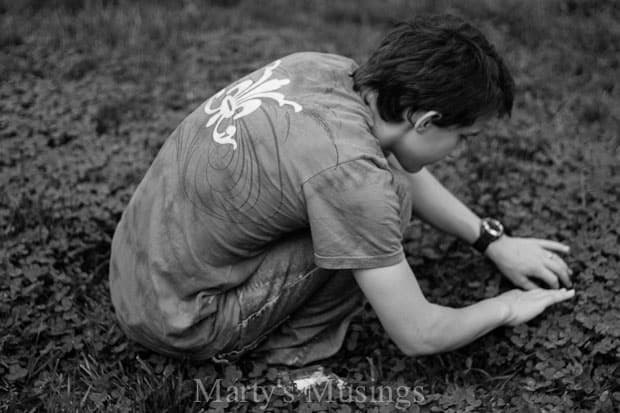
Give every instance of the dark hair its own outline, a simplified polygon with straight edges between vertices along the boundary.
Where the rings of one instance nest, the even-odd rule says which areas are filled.
[[[368,88],[377,92],[377,106],[381,118],[386,121],[401,122],[404,116],[409,119],[418,110],[435,110],[443,116],[432,123],[438,126],[471,126],[477,119],[485,117],[510,115],[514,97],[514,81],[505,64],[481,32],[468,23],[457,17],[449,15],[434,16],[418,17],[411,21],[397,24],[386,36],[367,61],[352,74],[355,91]]]

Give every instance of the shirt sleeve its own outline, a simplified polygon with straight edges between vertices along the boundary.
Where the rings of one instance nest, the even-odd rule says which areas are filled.
[[[396,264],[405,258],[403,250],[400,217],[400,204],[391,172],[380,168],[370,160],[356,159],[327,169],[307,180],[303,185],[303,189],[314,248],[314,256],[317,266],[329,269],[346,269],[377,268]]]

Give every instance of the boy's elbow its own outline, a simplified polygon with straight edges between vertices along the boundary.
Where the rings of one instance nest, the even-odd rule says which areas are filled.
[[[444,345],[445,341],[438,332],[442,331],[440,307],[434,305],[430,305],[424,325],[411,330],[411,334],[403,340],[404,342],[398,344],[399,349],[406,355],[412,357],[417,357],[430,355],[439,353],[445,350]]]
[[[409,357],[418,357],[430,355],[435,354],[441,352],[441,348],[433,344],[429,341],[425,340],[421,340],[417,339],[414,343],[403,344],[398,346],[402,353]]]

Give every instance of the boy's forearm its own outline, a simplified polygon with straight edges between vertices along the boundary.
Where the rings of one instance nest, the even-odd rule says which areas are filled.
[[[472,245],[479,236],[480,218],[441,184],[428,170],[422,169],[419,173],[409,174],[413,192],[413,210],[418,217],[444,232],[454,235]]]
[[[433,305],[435,310],[431,324],[431,330],[426,333],[426,346],[417,355],[431,354],[449,351],[459,348],[468,344],[492,330],[505,324],[509,317],[509,308],[497,298],[489,298],[463,308],[456,309],[437,305]]]

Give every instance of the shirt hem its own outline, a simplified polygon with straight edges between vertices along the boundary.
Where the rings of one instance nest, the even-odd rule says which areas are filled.
[[[377,268],[389,266],[397,264],[406,258],[402,248],[394,253],[378,256],[348,257],[327,257],[314,254],[315,262],[318,267],[329,269],[360,269]]]

